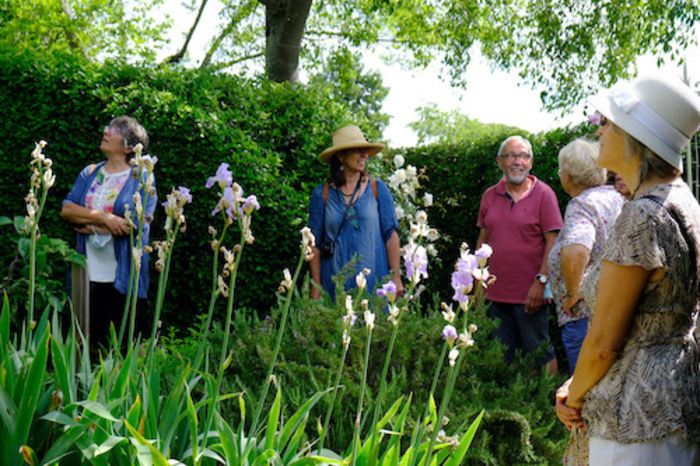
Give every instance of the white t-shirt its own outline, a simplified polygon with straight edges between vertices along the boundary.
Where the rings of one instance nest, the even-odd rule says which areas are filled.
[[[93,282],[110,283],[115,281],[117,264],[112,234],[90,234],[86,242],[87,267],[89,280]],[[90,209],[110,213],[112,212],[116,199],[131,173],[131,169],[115,173],[107,173],[103,166],[93,181],[86,196],[86,207]]]

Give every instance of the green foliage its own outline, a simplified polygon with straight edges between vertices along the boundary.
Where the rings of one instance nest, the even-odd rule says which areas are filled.
[[[86,60],[114,58],[124,61],[144,60],[152,62],[155,58],[155,49],[165,42],[165,31],[170,25],[170,19],[156,19],[152,12],[163,5],[163,0],[17,0],[4,0],[0,5],[0,27],[3,31],[0,41],[0,46],[13,46],[20,50],[32,50],[39,53],[66,52]]]
[[[50,305],[56,309],[61,309],[66,301],[66,296],[64,282],[55,278],[62,275],[63,268],[73,264],[84,266],[86,257],[76,252],[65,240],[52,238],[43,233],[37,241],[36,257],[37,265],[36,286],[35,290],[37,295],[36,307],[41,310]],[[0,284],[0,293],[5,293],[12,298],[12,309],[24,309],[28,292],[29,262],[29,239],[24,229],[24,217],[16,216],[13,221],[6,217],[0,217],[0,224],[5,238],[9,239],[7,245],[13,248],[15,253]],[[10,223],[15,229],[14,236],[8,233]]]
[[[535,356],[525,358],[515,367],[504,363],[503,346],[488,337],[495,324],[485,317],[484,309],[478,309],[468,319],[480,328],[475,336],[477,347],[463,353],[465,359],[447,413],[450,422],[444,429],[449,433],[464,432],[481,410],[486,409],[479,432],[467,455],[469,464],[512,464],[514,458],[523,463],[556,463],[560,460],[567,432],[557,421],[551,406],[554,391],[560,381],[546,374],[538,375],[533,368]],[[286,403],[290,409],[298,409],[315,393],[332,385],[342,354],[341,342],[343,306],[297,298],[292,304],[288,331],[283,337],[279,359],[275,373],[284,389]],[[402,396],[412,396],[406,429],[410,433],[425,406],[442,344],[440,334],[445,322],[437,310],[426,315],[406,314],[402,318],[390,365],[383,413]],[[276,320],[280,314],[274,312],[268,319],[260,320],[252,310],[239,310],[234,320],[233,350],[234,360],[227,372],[225,392],[245,392],[255,404],[255,388],[265,376],[266,365],[270,360],[277,335]],[[361,389],[366,330],[362,327],[353,329],[351,344],[325,446],[341,453],[352,441],[356,405]],[[368,370],[368,413],[372,410],[379,386],[379,377],[392,330],[385,317],[378,315],[373,337]],[[168,349],[187,352],[195,347],[197,335],[183,339],[177,338],[164,343]],[[222,405],[222,416],[227,419],[238,419],[238,404],[230,402]],[[330,398],[326,396],[310,414],[321,423]],[[212,333],[211,348],[218,348],[223,338],[219,328]],[[445,381],[440,379],[436,393],[442,393]],[[308,429],[311,436],[316,429],[311,424]]]
[[[519,130],[516,128],[498,124],[485,124],[464,115],[455,110],[447,111],[440,111],[435,104],[429,104],[416,110],[419,116],[418,120],[408,125],[417,134],[418,145],[433,144],[461,144],[480,139],[486,134],[493,133],[511,133]]]
[[[188,211],[189,230],[178,239],[178,253],[172,261],[171,294],[165,299],[163,320],[186,328],[193,320],[194,316],[206,310],[207,297],[201,292],[210,280],[210,249],[206,226],[210,221],[217,194],[205,190],[204,183],[221,162],[229,162],[235,180],[250,194],[256,194],[262,206],[253,228],[257,243],[241,262],[246,275],[241,277],[237,300],[240,305],[266,309],[275,301],[271,291],[276,288],[286,258],[297,253],[297,232],[305,223],[309,195],[314,185],[324,179],[326,167],[317,160],[317,154],[329,144],[331,132],[349,120],[365,126],[362,116],[352,115],[341,105],[330,100],[323,88],[276,84],[261,80],[246,80],[204,71],[128,66],[111,63],[101,66],[86,64],[68,55],[58,55],[52,59],[0,48],[0,101],[4,102],[5,117],[0,123],[0,136],[14,143],[0,148],[0,168],[4,176],[0,188],[0,215],[21,215],[24,207],[16,194],[27,191],[25,163],[21,162],[37,138],[47,140],[46,154],[53,159],[57,183],[47,202],[43,230],[51,232],[51,236],[73,243],[73,235],[67,224],[59,218],[60,204],[81,169],[87,164],[100,161],[103,157],[97,148],[102,128],[113,116],[129,113],[141,121],[151,136],[150,152],[159,157],[156,174],[161,201],[172,186],[185,185],[191,188],[194,201]],[[4,242],[0,247],[0,255],[8,264],[14,255],[12,243]],[[162,232],[163,212],[158,208],[152,232]]]
[[[379,140],[389,121],[389,115],[382,112],[382,105],[389,91],[383,84],[381,75],[376,71],[365,72],[360,55],[345,48],[341,48],[333,52],[320,72],[312,76],[309,82],[311,85],[318,86],[326,90],[333,101],[346,103],[353,115],[362,115],[369,123],[369,127],[363,128],[368,140]]]

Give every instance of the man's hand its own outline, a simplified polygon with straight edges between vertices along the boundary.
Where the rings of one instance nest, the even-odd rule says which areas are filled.
[[[535,280],[529,289],[526,298],[525,303],[525,311],[528,313],[534,313],[538,311],[544,303],[544,291],[545,285]]]

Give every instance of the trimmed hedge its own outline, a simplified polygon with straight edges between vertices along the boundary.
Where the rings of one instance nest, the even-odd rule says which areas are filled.
[[[0,215],[24,215],[21,197],[27,190],[29,153],[38,138],[49,142],[45,153],[54,160],[57,180],[42,223],[45,232],[73,243],[73,236],[67,224],[59,218],[60,204],[82,166],[103,158],[98,148],[102,128],[114,115],[131,114],[142,122],[151,136],[150,152],[159,158],[156,173],[161,200],[173,186],[184,185],[192,189],[194,202],[187,207],[188,231],[177,242],[164,320],[183,329],[206,307],[211,270],[211,253],[207,231],[217,194],[204,190],[204,183],[222,161],[230,164],[236,181],[249,193],[256,193],[262,206],[252,222],[256,243],[244,256],[236,306],[249,307],[264,313],[273,303],[280,272],[297,252],[298,230],[306,223],[308,198],[315,184],[325,178],[325,168],[315,156],[328,145],[332,130],[351,121],[366,127],[365,122],[354,118],[340,103],[332,102],[322,89],[254,80],[196,70],[125,66],[120,64],[89,65],[69,56],[38,56],[0,49],[0,98],[5,114],[0,124],[0,137],[7,142],[0,147],[0,168],[4,182],[0,183]],[[442,263],[432,262],[428,290],[448,297],[449,275],[461,241],[474,245],[478,232],[475,225],[481,193],[502,176],[493,159],[501,140],[516,132],[532,140],[535,157],[533,173],[557,190],[563,211],[567,196],[562,193],[556,172],[558,150],[575,137],[591,131],[587,125],[534,135],[498,125],[484,125],[483,135],[458,145],[437,145],[399,150],[410,163],[425,169],[424,187],[434,195],[435,205],[428,210],[430,221],[444,236],[437,244]],[[7,264],[14,253],[8,241],[0,245],[0,256]],[[157,212],[153,238],[161,237],[162,212]]]
[[[74,243],[73,234],[59,216],[61,203],[83,165],[103,159],[98,149],[103,126],[113,117],[124,113],[136,117],[147,129],[152,140],[149,152],[159,157],[156,174],[161,201],[173,186],[184,185],[191,188],[194,202],[187,206],[188,232],[181,236],[176,247],[164,320],[182,327],[192,324],[195,315],[206,310],[211,273],[211,254],[206,227],[213,223],[218,229],[220,221],[209,216],[217,197],[203,186],[221,162],[229,162],[236,180],[248,194],[256,193],[262,207],[252,222],[256,243],[246,254],[240,267],[244,272],[237,294],[238,305],[264,310],[272,306],[281,271],[298,252],[299,230],[306,221],[308,197],[314,185],[322,180],[326,172],[315,156],[328,144],[333,129],[353,120],[345,108],[314,88],[252,80],[196,70],[134,67],[108,63],[104,65],[87,65],[69,56],[38,57],[12,50],[0,50],[0,97],[5,118],[0,121],[0,139],[6,142],[0,147],[0,216],[25,215],[22,199],[28,188],[28,157],[35,141],[43,139],[49,143],[44,152],[53,159],[57,181],[42,220],[43,231]],[[158,210],[152,235],[155,240],[162,237],[163,212]],[[0,245],[0,256],[7,262],[15,253],[7,243]]]

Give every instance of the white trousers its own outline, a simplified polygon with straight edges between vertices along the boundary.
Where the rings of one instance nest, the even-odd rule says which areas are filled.
[[[660,440],[638,443],[625,444],[597,437],[591,437],[589,441],[589,466],[700,466],[700,445],[696,443],[689,443],[683,437],[681,433],[676,433]]]

